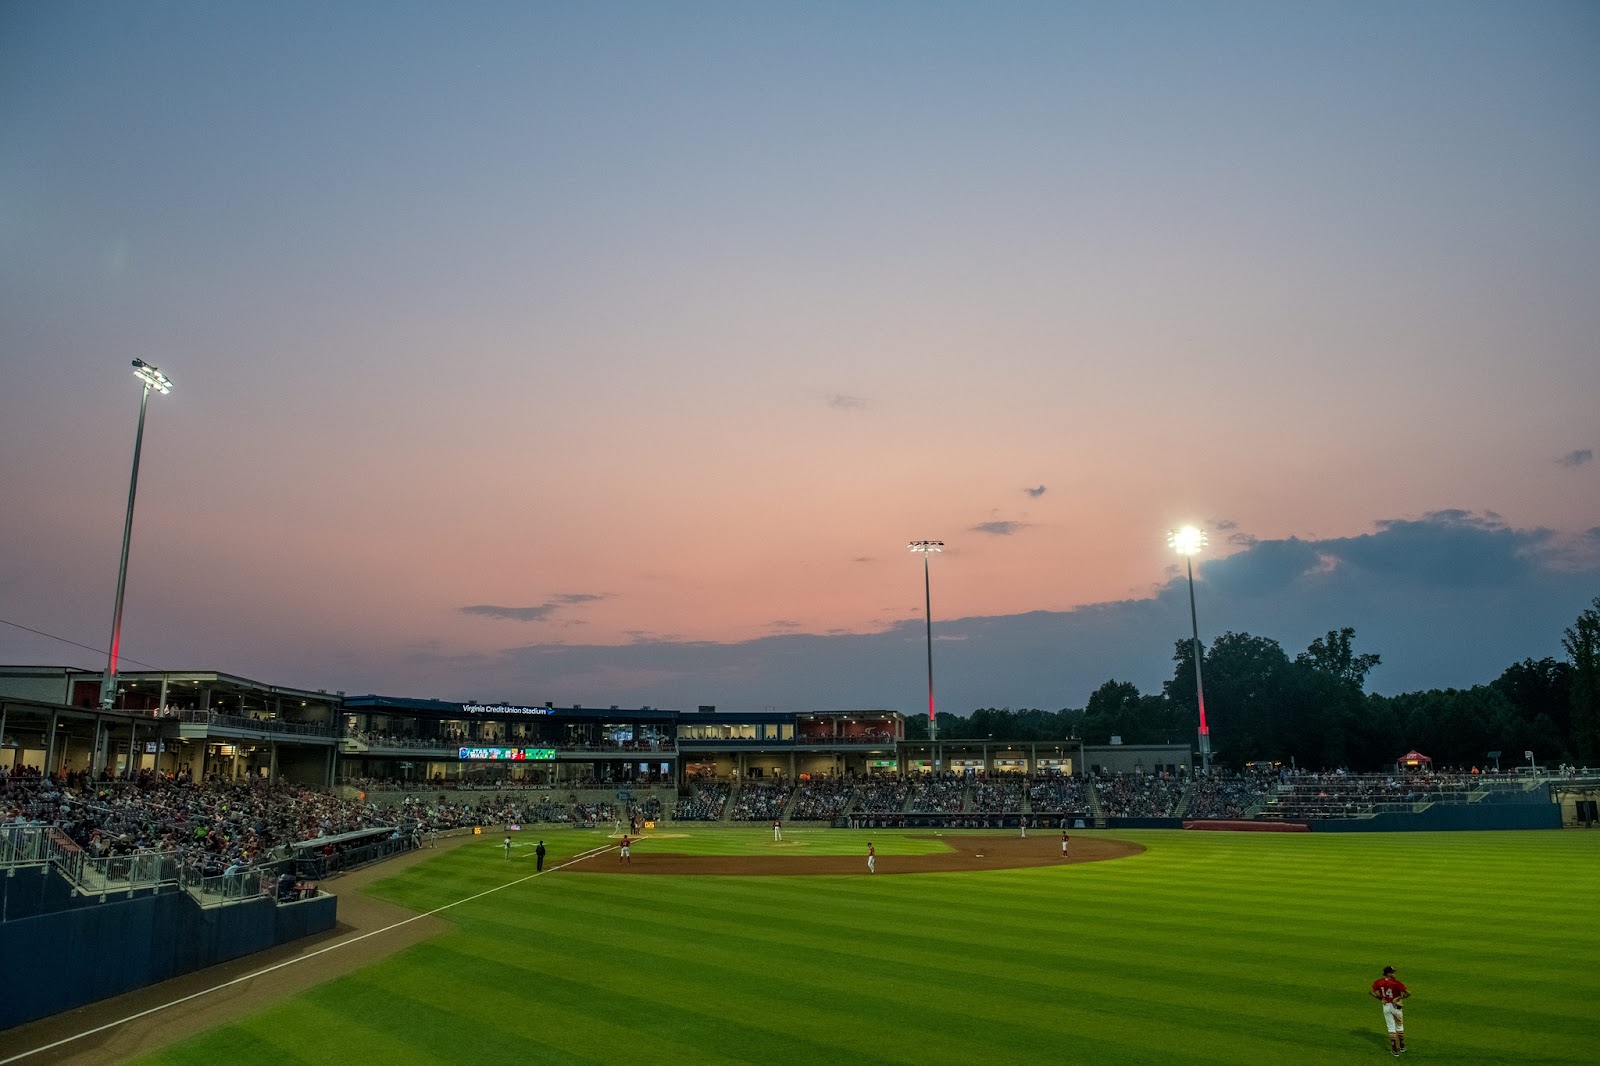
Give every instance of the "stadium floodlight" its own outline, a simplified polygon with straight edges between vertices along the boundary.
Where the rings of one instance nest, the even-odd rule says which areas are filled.
[[[1204,701],[1201,668],[1201,648],[1198,632],[1192,564],[1192,558],[1207,545],[1208,539],[1206,531],[1194,526],[1185,526],[1168,532],[1168,545],[1185,557],[1190,601],[1193,639],[1192,646],[1196,681],[1199,722],[1199,744],[1203,771],[1208,772],[1210,759],[1210,741]]]
[[[919,540],[908,543],[909,551],[922,554],[924,561],[927,646],[928,697],[929,738],[931,743],[937,740],[937,726],[935,712],[931,631],[931,589],[928,558],[931,554],[943,552],[944,542],[936,540]],[[930,750],[930,762],[937,761]]]
[[[132,363],[135,375],[149,388],[159,392],[164,395],[169,394],[172,387],[172,382],[159,369],[139,359],[134,359]]]
[[[172,381],[157,368],[139,359],[133,359],[132,364],[135,375],[143,385],[123,534],[113,616],[113,627],[108,655],[108,664],[102,681],[99,704],[102,709],[110,709],[115,701],[121,623],[135,502],[148,398],[152,390],[167,396],[172,390]]]

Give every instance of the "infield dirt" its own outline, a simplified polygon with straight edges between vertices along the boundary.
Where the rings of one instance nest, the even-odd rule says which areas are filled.
[[[1070,861],[1061,858],[1059,837],[1041,834],[1026,838],[1013,835],[939,837],[948,851],[913,856],[877,855],[877,875],[947,872],[963,872],[1065,865],[1122,858],[1144,851],[1143,845],[1113,839],[1075,838],[1070,844]],[[648,836],[632,844],[631,863],[619,863],[613,851],[567,867],[561,873],[702,875],[713,876],[798,876],[866,873],[865,851],[858,855],[807,855],[802,852],[767,856],[693,856],[669,853],[671,845],[663,841],[658,852]],[[934,835],[885,830],[882,838],[930,838]]]

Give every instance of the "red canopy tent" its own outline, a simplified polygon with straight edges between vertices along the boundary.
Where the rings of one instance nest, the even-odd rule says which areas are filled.
[[[1433,760],[1413,749],[1409,751],[1397,760],[1397,768],[1404,770],[1418,770],[1430,768]]]

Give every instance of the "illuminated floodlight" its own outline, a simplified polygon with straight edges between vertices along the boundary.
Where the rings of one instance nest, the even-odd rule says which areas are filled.
[[[106,670],[101,681],[100,707],[107,710],[114,705],[117,692],[117,668],[124,597],[143,436],[149,393],[155,391],[163,395],[170,394],[172,381],[156,367],[136,358],[131,361],[135,375],[143,385],[133,456],[114,606],[111,639]],[[91,772],[99,768],[91,766]]]
[[[1210,762],[1210,737],[1204,697],[1201,664],[1201,647],[1198,631],[1192,560],[1207,544],[1207,535],[1204,530],[1193,526],[1185,526],[1168,532],[1168,545],[1185,557],[1188,587],[1191,610],[1192,639],[1199,724],[1199,745],[1203,771],[1209,774]]]
[[[917,540],[908,543],[909,550],[923,555],[924,563],[926,620],[927,636],[928,688],[928,714],[930,742],[937,740],[937,724],[935,712],[933,677],[931,626],[931,590],[928,561],[932,553],[941,553],[945,542],[937,540]]]
[[[1192,526],[1184,526],[1168,532],[1168,545],[1180,554],[1188,556],[1195,555],[1207,546],[1208,536],[1205,530]]]
[[[164,395],[170,394],[172,387],[172,381],[156,367],[137,358],[132,360],[135,375],[148,387]]]

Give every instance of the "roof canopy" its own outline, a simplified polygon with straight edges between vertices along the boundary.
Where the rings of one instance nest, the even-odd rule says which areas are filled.
[[[1413,748],[1397,760],[1397,765],[1402,768],[1418,768],[1425,765],[1431,765],[1433,760],[1429,757],[1420,753]]]

